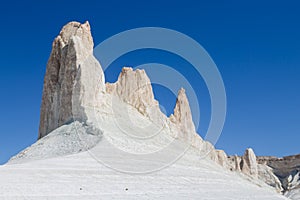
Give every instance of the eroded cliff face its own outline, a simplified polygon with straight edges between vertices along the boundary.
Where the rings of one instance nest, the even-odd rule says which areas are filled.
[[[253,150],[254,149],[248,148],[250,149],[246,149],[245,153],[242,157],[240,165],[241,169],[243,173],[248,174],[254,177],[257,177],[258,175],[258,170],[257,165],[256,156]]]
[[[113,83],[106,83],[107,93],[116,95],[126,103],[130,104],[134,107],[142,114],[150,116],[152,115],[153,110],[159,110],[158,102],[154,98],[154,96],[150,80],[147,75],[145,71],[140,69],[134,70],[130,67],[123,67],[122,71],[119,76],[117,82]]]
[[[240,171],[244,174],[252,178],[261,180],[272,187],[276,189],[276,191],[283,194],[287,194],[292,191],[300,188],[300,155],[287,156],[282,158],[280,158],[269,156],[255,156],[253,149],[246,149],[244,156],[228,156],[228,166],[231,171]]]
[[[47,64],[46,72],[44,82],[42,101],[41,108],[39,134],[39,138],[41,138],[60,126],[73,120],[73,113],[72,115],[73,106],[72,105],[74,101],[89,103],[91,96],[94,96],[89,89],[94,88],[96,83],[98,89],[104,91],[104,76],[100,65],[93,55],[93,40],[91,35],[90,26],[88,22],[81,24],[77,22],[70,22],[62,28],[60,33],[53,42],[51,54]],[[78,99],[72,99],[74,96],[74,85],[75,81],[77,90],[76,92]]]
[[[88,22],[81,24],[77,22],[70,22],[62,28],[61,32],[55,39],[52,46],[52,51],[47,66],[45,75],[41,111],[39,137],[40,139],[50,132],[64,124],[71,122],[74,118],[84,121],[88,118],[85,114],[85,107],[91,107],[96,106],[101,99],[101,94],[115,95],[123,101],[137,109],[140,113],[148,117],[153,121],[159,123],[159,121],[168,121],[177,126],[183,134],[178,137],[185,138],[190,134],[196,135],[188,100],[183,88],[178,93],[177,100],[173,115],[169,119],[160,111],[158,102],[155,100],[150,80],[145,71],[140,69],[134,70],[129,67],[124,67],[115,83],[108,83],[104,84],[104,75],[100,65],[93,55],[93,40],[91,35],[90,26]]]
[[[189,104],[188,99],[186,95],[185,90],[182,88],[181,88],[178,93],[174,110],[174,114],[170,116],[170,120],[179,126],[182,132],[196,132],[195,127],[192,119],[192,115]]]
[[[272,174],[277,177],[281,184],[282,190],[283,193],[287,193],[295,189],[299,189],[300,187],[300,154],[298,155],[288,156],[281,158],[274,157],[268,156],[263,156],[257,157],[257,158],[259,165],[267,166],[272,170]]]
[[[253,150],[254,149],[249,148],[247,150],[246,148],[244,155],[242,156],[236,156],[238,155],[232,156],[228,156],[227,158],[228,168],[232,171],[237,171],[256,179],[258,178],[258,164],[256,158],[256,156]]]

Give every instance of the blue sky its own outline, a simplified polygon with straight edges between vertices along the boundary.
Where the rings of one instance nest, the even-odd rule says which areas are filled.
[[[2,105],[0,118],[1,124],[0,137],[0,163],[4,163],[13,155],[36,141],[38,135],[39,117],[43,80],[46,65],[51,49],[51,43],[64,24],[74,20],[82,22],[89,20],[96,45],[110,36],[125,30],[139,27],[152,26],[170,28],[186,34],[198,41],[208,52],[216,63],[223,78],[227,93],[228,107],[226,123],[221,137],[216,146],[224,150],[229,154],[242,154],[247,147],[253,147],[257,155],[270,155],[281,156],[299,153],[300,123],[300,19],[299,8],[300,4],[295,1],[264,1],[187,1],[115,1],[52,1],[48,3],[41,1],[24,1],[8,3],[2,3],[0,9],[1,29],[0,36],[1,46],[0,50],[1,60],[0,88],[1,92],[0,105]],[[190,81],[198,84],[198,95],[203,105],[202,122],[199,130],[200,134],[205,132],[209,118],[209,98],[204,84],[199,77],[193,78],[187,62],[165,52],[155,51],[142,52],[138,51],[124,56],[114,62],[112,67],[107,72],[106,77],[107,81],[115,81],[122,66],[126,65],[133,66],[147,62],[159,62],[173,66],[184,74]],[[169,114],[175,103],[175,97],[162,88],[155,86],[156,97],[167,109]]]

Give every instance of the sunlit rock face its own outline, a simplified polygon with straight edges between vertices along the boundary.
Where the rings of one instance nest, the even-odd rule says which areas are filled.
[[[99,92],[105,90],[104,81],[104,77],[102,69],[99,63],[93,56],[93,40],[91,35],[90,26],[88,22],[81,24],[77,22],[71,22],[64,26],[58,36],[54,40],[52,46],[52,51],[49,60],[48,60],[44,82],[41,111],[39,133],[39,138],[41,138],[60,126],[73,120],[72,107],[73,102],[76,101],[81,104],[91,104],[95,93],[95,87]],[[76,85],[76,91],[74,91],[74,85]],[[76,93],[76,97],[74,98],[74,93]]]
[[[300,187],[300,154],[296,155],[288,156],[280,158],[269,156],[261,156],[257,158],[257,160],[260,166],[264,166],[272,176],[275,176],[276,182],[275,187],[282,191],[287,196],[292,199],[298,199],[300,195],[299,189]],[[274,180],[272,184],[274,185]]]
[[[158,103],[154,98],[154,96],[150,80],[145,71],[140,69],[134,70],[130,67],[124,67],[118,78],[117,82],[113,83],[106,83],[106,89],[108,93],[117,95],[120,99],[136,108],[139,112],[145,115],[149,115],[152,108],[159,109]]]
[[[256,156],[254,152],[251,148],[247,148],[244,155],[242,158],[241,167],[242,172],[246,174],[248,174],[252,176],[257,177],[258,173],[257,165]]]
[[[188,99],[186,95],[185,90],[182,88],[179,90],[173,115],[169,118],[181,128],[182,132],[190,132],[194,133],[195,131],[195,127],[192,119],[192,115],[189,104]]]

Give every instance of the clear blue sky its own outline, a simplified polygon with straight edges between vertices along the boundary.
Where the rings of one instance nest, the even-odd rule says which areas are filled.
[[[222,75],[226,88],[228,100],[228,109],[227,118],[223,133],[216,147],[223,149],[230,154],[242,154],[246,147],[253,147],[257,155],[270,155],[281,156],[299,153],[300,125],[300,4],[295,1],[187,1],[112,1],[73,1],[52,1],[48,4],[43,1],[23,1],[8,3],[1,3],[0,11],[1,27],[0,37],[1,73],[0,84],[1,92],[0,105],[2,106],[0,118],[1,127],[0,132],[0,163],[4,163],[10,157],[36,141],[38,135],[39,117],[43,80],[46,65],[51,49],[51,43],[63,25],[72,20],[83,22],[89,20],[96,45],[108,37],[121,31],[137,27],[152,26],[165,27],[185,33],[199,42],[209,53],[217,65]],[[123,65],[135,65],[150,61],[160,62],[176,67],[184,73],[193,83],[192,72],[184,70],[188,64],[173,55],[160,51],[138,52],[119,58],[106,76],[108,81],[115,81],[120,69]],[[162,93],[159,87],[154,87],[157,98],[167,107],[169,114],[175,102],[175,97],[166,93]],[[209,101],[203,99],[203,123],[200,127],[199,132],[205,131],[209,117]],[[207,99],[207,92],[204,85],[199,84],[199,98]]]

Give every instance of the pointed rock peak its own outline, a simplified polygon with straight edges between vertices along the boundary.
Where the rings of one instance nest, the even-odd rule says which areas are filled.
[[[254,149],[248,148],[245,152],[242,158],[241,165],[242,166],[240,166],[243,173],[251,175],[255,177],[257,177],[258,173],[258,168],[256,158],[256,156],[253,150]]]
[[[147,115],[149,110],[153,107],[158,108],[158,104],[154,97],[154,96],[150,80],[146,73],[144,69],[138,69],[134,70],[130,67],[123,67],[121,72],[116,83],[110,84],[106,84],[106,91],[111,94],[114,94],[118,96],[125,102],[135,107],[140,113]]]
[[[244,155],[248,156],[252,156],[256,158],[256,156],[252,148],[247,148]]]
[[[234,166],[236,171],[240,171],[241,169],[240,165],[241,161],[241,158],[239,156],[235,155],[234,156]]]
[[[256,156],[252,148],[247,148],[245,151],[244,156],[242,156],[246,159],[250,161],[251,159],[251,161],[255,161],[256,164]]]
[[[126,80],[129,77],[135,78],[134,79],[139,86],[144,87],[140,84],[150,85],[151,87],[151,82],[144,69],[139,69],[133,70],[133,68],[131,67],[124,67],[123,66],[122,71],[119,76],[118,81],[122,79],[125,75],[127,77]],[[152,86],[151,89],[152,91]],[[141,88],[136,88],[139,89]]]
[[[76,117],[82,119],[86,119],[85,112],[82,105],[87,105],[92,106],[95,93],[100,92],[105,90],[104,79],[104,75],[100,65],[93,55],[93,40],[88,21],[83,24],[76,22],[71,22],[64,26],[53,42],[52,49],[47,65],[44,83],[41,109],[39,133],[39,138],[43,137],[55,129],[68,122],[72,121],[74,116],[74,102],[76,102],[76,108],[78,112]]]
[[[178,92],[178,98],[182,97],[183,98],[187,98],[186,95],[185,89],[184,88],[180,88],[180,90]]]
[[[192,118],[192,116],[189,104],[188,99],[185,92],[185,89],[181,88],[178,92],[178,94],[174,111],[174,114],[170,116],[171,121],[172,121],[180,126],[182,130],[187,131],[195,132],[195,127]]]
[[[87,21],[83,24],[82,24],[78,22],[70,22],[64,26],[60,32],[59,36],[57,38],[62,41],[62,46],[69,44],[70,40],[73,36],[76,36],[80,38],[84,43],[88,49],[92,49],[94,44],[93,45],[93,41],[91,33],[91,29],[88,21]]]
[[[224,167],[226,167],[227,163],[227,157],[226,153],[222,150],[215,150],[217,157],[217,163]]]
[[[132,72],[133,70],[133,68],[131,67],[123,67],[122,70],[122,74],[124,74],[128,72]]]

